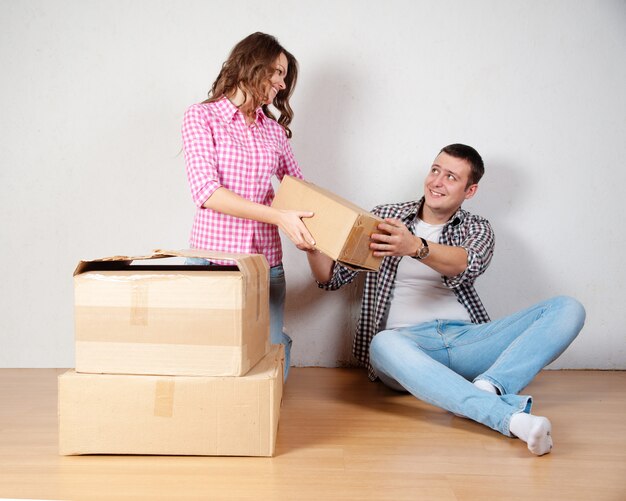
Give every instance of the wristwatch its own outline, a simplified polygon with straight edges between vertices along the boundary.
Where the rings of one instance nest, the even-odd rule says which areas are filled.
[[[429,255],[429,247],[427,242],[424,238],[420,237],[419,237],[422,243],[422,245],[416,252],[414,257],[419,260],[421,260],[425,258]]]

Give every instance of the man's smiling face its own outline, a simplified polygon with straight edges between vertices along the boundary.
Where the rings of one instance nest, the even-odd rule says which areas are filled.
[[[442,151],[435,159],[429,173],[424,182],[424,193],[425,197],[424,210],[429,212],[446,221],[452,216],[465,200],[473,196],[477,188],[477,184],[470,184],[471,167],[468,161],[454,157]],[[424,218],[428,219],[428,214],[423,214]]]

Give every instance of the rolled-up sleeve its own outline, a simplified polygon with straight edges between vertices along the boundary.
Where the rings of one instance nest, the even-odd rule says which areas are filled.
[[[469,223],[465,235],[460,242],[454,244],[464,248],[467,252],[467,267],[463,272],[453,277],[442,277],[444,285],[449,288],[456,288],[465,283],[473,283],[475,279],[485,272],[489,265],[493,255],[495,244],[495,235],[489,222],[485,219],[478,217],[473,217]]]
[[[332,276],[329,282],[323,283],[317,282],[318,287],[327,290],[336,290],[345,285],[353,281],[359,271],[352,270],[338,263],[335,263]]]
[[[277,178],[282,181],[283,177],[287,175],[295,177],[299,179],[303,179],[303,176],[299,166],[296,160],[289,140],[285,134],[285,136],[282,142],[282,152],[278,160],[278,166],[276,174]]]
[[[191,105],[184,114],[182,129],[183,148],[187,175],[192,198],[196,206],[201,207],[208,199],[221,185],[217,168],[217,155],[212,131],[205,111],[200,105]]]

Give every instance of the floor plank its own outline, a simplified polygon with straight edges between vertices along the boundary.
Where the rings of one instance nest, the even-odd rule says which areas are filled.
[[[275,458],[131,456],[58,456],[56,378],[62,369],[0,369],[0,498],[59,499],[186,499],[385,500],[424,499],[466,501],[498,499],[595,500],[626,500],[626,372],[598,371],[543,371],[525,392],[534,395],[536,413],[548,416],[553,423],[555,444],[552,454],[539,458],[532,456],[521,441],[508,438],[484,427],[368,381],[363,371],[352,369],[292,368],[285,391]]]

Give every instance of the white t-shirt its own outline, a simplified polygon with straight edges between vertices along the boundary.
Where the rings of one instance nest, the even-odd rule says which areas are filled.
[[[416,259],[406,256],[401,259],[398,267],[385,324],[385,329],[390,329],[412,325],[439,319],[470,320],[468,312],[458,300],[454,292],[443,285],[440,274],[428,266]],[[418,236],[422,237],[431,242],[438,242],[444,225],[431,225],[417,218],[414,233]]]

